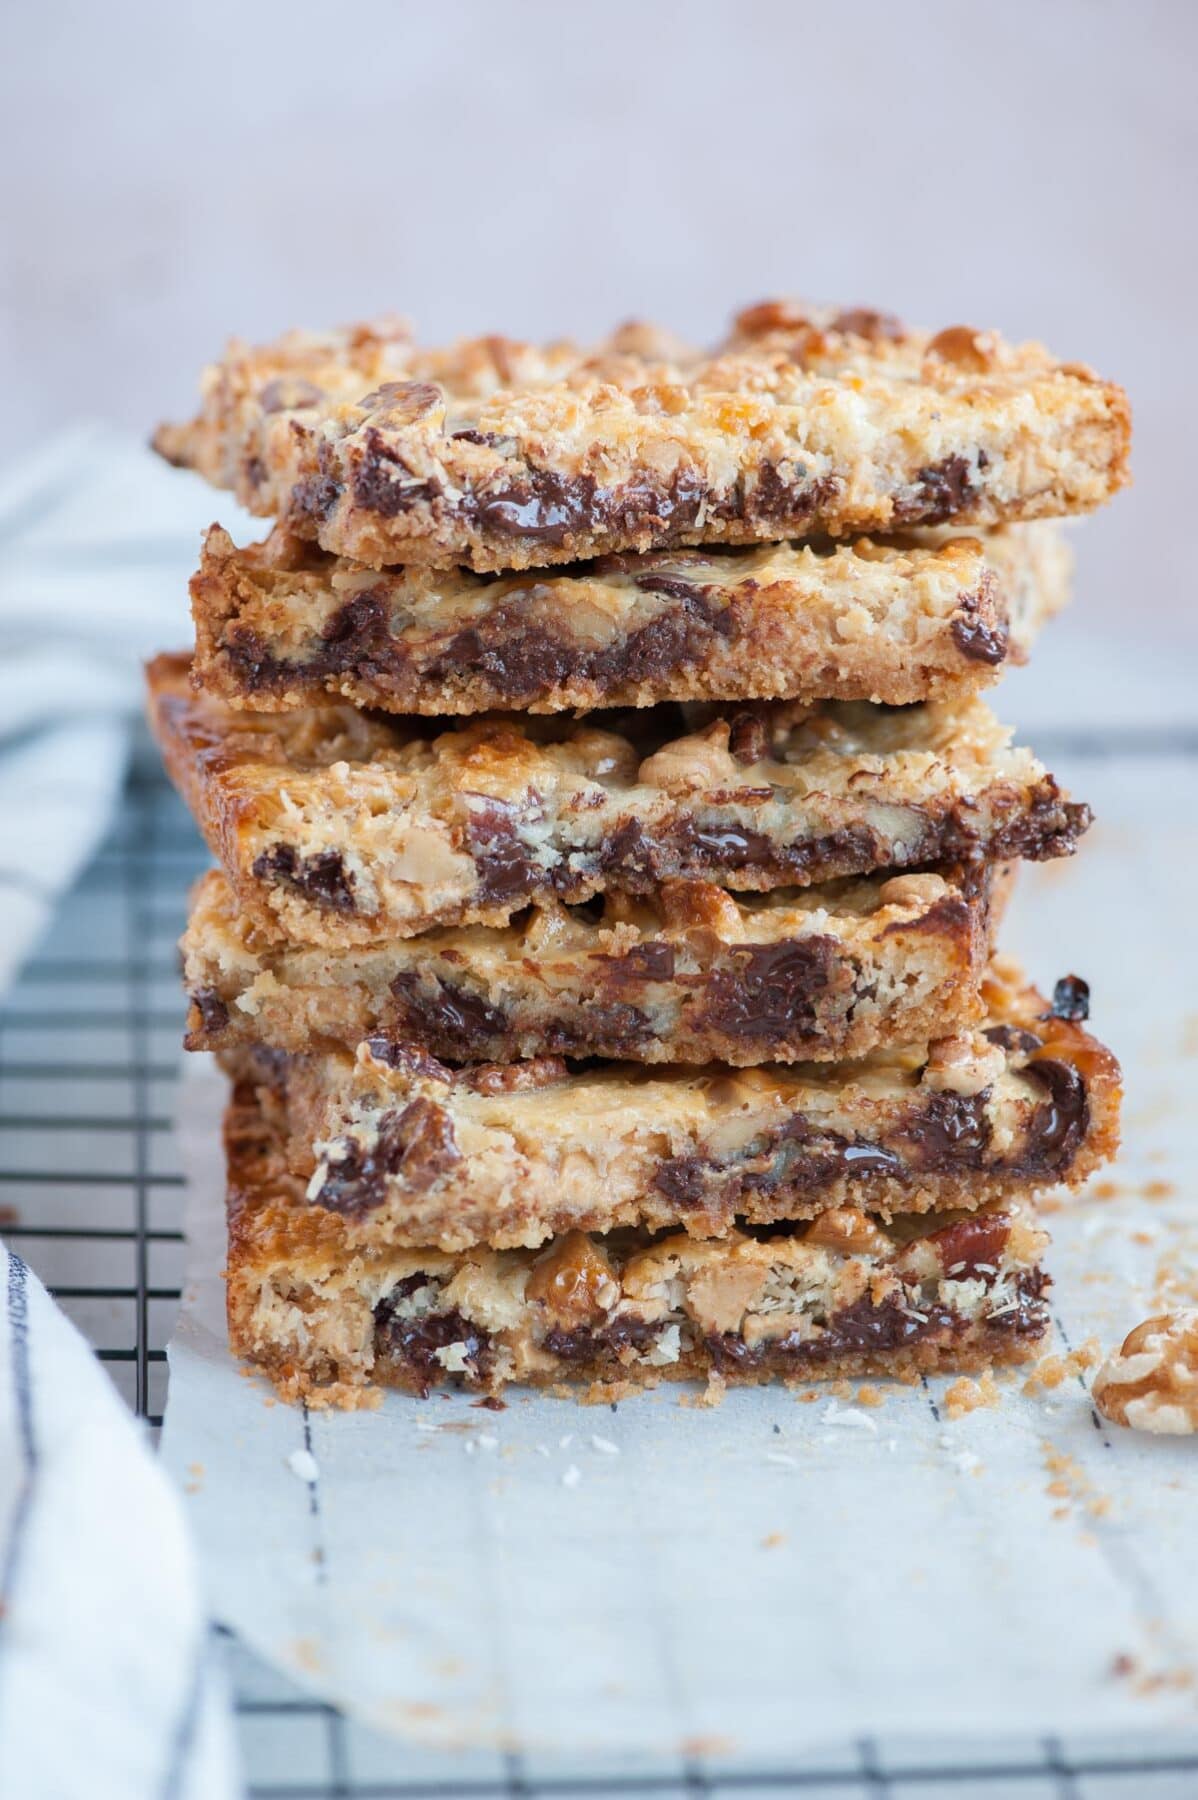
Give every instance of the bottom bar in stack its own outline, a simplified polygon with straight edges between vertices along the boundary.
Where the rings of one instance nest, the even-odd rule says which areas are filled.
[[[1036,1192],[1059,1181],[1077,1185],[1115,1147],[1120,1082],[1115,1060],[1072,1020],[1054,1014],[1034,991],[994,979],[987,983],[988,1021],[978,1034],[835,1066],[738,1072],[569,1069],[556,1061],[451,1071],[413,1048],[372,1039],[357,1056],[234,1052],[235,1090],[228,1118],[230,1331],[234,1350],[264,1369],[287,1397],[359,1405],[382,1385],[422,1393],[441,1383],[493,1392],[508,1383],[590,1383],[603,1398],[672,1377],[751,1381],[975,1369],[1024,1358],[1047,1328],[1040,1261],[1047,1240],[1031,1207]]]

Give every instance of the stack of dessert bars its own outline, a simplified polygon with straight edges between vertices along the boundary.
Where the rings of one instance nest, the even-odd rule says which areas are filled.
[[[993,952],[993,933],[1018,862],[1069,855],[1090,819],[979,697],[1065,600],[1070,567],[1054,518],[1095,508],[1125,483],[1130,427],[1125,395],[1085,368],[962,326],[929,336],[883,314],[768,303],[743,313],[718,351],[701,354],[638,324],[591,351],[489,338],[426,351],[393,321],[230,350],[205,376],[199,416],[158,432],[157,448],[276,521],[265,542],[242,549],[213,526],[193,586],[196,651],[151,665],[150,716],[166,762],[221,866],[199,884],[184,945],[191,1048],[217,1051],[234,1080],[227,1121],[230,1333],[233,1347],[290,1395],[351,1405],[397,1388],[575,1383],[606,1398],[671,1377],[748,1381],[979,1369],[1027,1356],[1047,1327],[1037,1194],[1082,1182],[1116,1146],[1118,1065],[1085,1031],[1086,984],[1068,975],[1047,1000]]]

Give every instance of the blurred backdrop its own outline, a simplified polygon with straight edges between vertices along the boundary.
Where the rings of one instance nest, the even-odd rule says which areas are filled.
[[[0,63],[2,376],[9,456],[66,421],[99,416],[138,431],[189,406],[198,369],[231,332],[251,337],[399,309],[428,337],[485,331],[589,336],[636,312],[709,340],[734,306],[778,292],[882,306],[936,327],[959,321],[1034,336],[1126,383],[1137,409],[1136,491],[1086,527],[1079,548],[1090,623],[1098,631],[1151,621],[1163,641],[1198,643],[1183,520],[1192,513],[1194,226],[1198,188],[1198,7],[1185,0],[825,1],[610,0],[586,7],[551,0],[356,0],[356,4],[12,0]]]

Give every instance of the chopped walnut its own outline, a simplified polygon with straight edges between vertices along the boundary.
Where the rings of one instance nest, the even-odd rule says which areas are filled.
[[[641,763],[638,778],[642,783],[675,792],[690,792],[735,785],[740,778],[740,770],[728,750],[729,727],[725,721],[716,721],[703,732],[679,738],[664,745]]]
[[[1187,1435],[1198,1432],[1198,1308],[1177,1313],[1160,1315],[1144,1321],[1128,1334],[1119,1350],[1099,1369],[1093,1384],[1093,1398],[1100,1412],[1114,1423],[1157,1434]]]
[[[878,900],[887,905],[930,905],[948,893],[948,885],[943,877],[933,874],[904,874],[887,879],[878,889]]]
[[[936,1040],[929,1045],[929,1054],[923,1077],[923,1084],[933,1091],[975,1096],[991,1085],[1004,1071],[1006,1060],[1003,1050],[971,1034],[959,1033]]]
[[[711,883],[699,880],[670,879],[662,884],[660,894],[663,915],[668,928],[685,931],[698,928],[708,928],[724,943],[742,943],[745,938],[745,927],[741,909],[730,894]]]
[[[828,1210],[816,1218],[805,1235],[805,1243],[831,1249],[850,1255],[868,1255],[883,1261],[892,1253],[894,1246],[892,1241],[867,1214],[853,1207],[841,1207]]]

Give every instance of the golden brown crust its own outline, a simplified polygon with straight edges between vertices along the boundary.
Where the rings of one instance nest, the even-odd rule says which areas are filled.
[[[151,722],[167,765],[246,910],[264,931],[296,943],[352,946],[457,923],[501,924],[544,893],[573,904],[605,891],[650,892],[668,878],[698,878],[746,892],[804,885],[869,871],[978,859],[1042,858],[1068,853],[1090,819],[976,699],[889,711],[854,702],[719,711],[706,723],[668,707],[582,719],[494,715],[440,733],[416,720],[365,715],[345,706],[263,715],[235,711],[191,689],[187,658],[159,657],[149,668]]]
[[[714,357],[699,355],[642,328],[621,333],[589,354],[567,344],[537,347],[491,338],[421,351],[392,320],[321,334],[296,332],[257,350],[236,342],[204,376],[202,412],[189,425],[161,427],[154,442],[164,456],[234,490],[251,512],[285,518],[297,533],[371,566],[421,563],[491,569],[545,566],[614,551],[888,531],[941,522],[982,525],[1091,510],[1126,482],[1131,419],[1123,392],[1079,365],[1058,363],[1039,345],[1008,346],[995,334],[955,327],[935,335],[877,321],[884,315],[774,305],[743,314],[733,335]]]
[[[432,1384],[496,1390],[512,1381],[545,1387],[577,1382],[624,1394],[669,1379],[715,1376],[735,1382],[800,1381],[869,1373],[893,1376],[944,1367],[965,1372],[1028,1356],[1046,1328],[1039,1263],[1047,1239],[1031,1215],[1016,1207],[879,1226],[850,1208],[772,1239],[739,1231],[717,1241],[627,1233],[595,1238],[569,1233],[538,1252],[474,1250],[461,1253],[358,1246],[334,1214],[314,1215],[285,1167],[268,1098],[245,1082],[237,1087],[226,1120],[229,1184],[228,1314],[232,1349],[269,1375],[286,1399],[360,1406],[380,1384],[425,1393]]]
[[[992,945],[991,865],[863,880],[740,900],[704,882],[672,882],[644,899],[607,895],[600,919],[547,898],[506,927],[457,927],[340,951],[280,945],[264,938],[237,903],[223,875],[212,871],[197,888],[182,949],[189,1002],[187,1048],[222,1051],[255,1043],[301,1055],[326,1040],[349,1050],[376,1032],[418,1044],[450,1062],[509,1061],[548,1054],[621,1057],[645,1063],[725,1061],[739,1066],[775,1061],[840,1059],[965,1028],[981,1015],[980,984]]]
[[[1121,1076],[1114,1058],[1075,1023],[1059,1017],[1004,964],[986,982],[987,1015],[977,1029],[842,1064],[654,1069],[610,1062],[572,1071],[559,1058],[452,1070],[412,1045],[375,1037],[360,1046],[356,1058],[334,1049],[290,1059],[272,1054],[256,1065],[260,1081],[275,1093],[281,1139],[291,1170],[306,1182],[311,1211],[342,1217],[348,1241],[363,1245],[534,1246],[568,1230],[677,1229],[705,1238],[727,1232],[738,1219],[764,1225],[854,1205],[880,1217],[977,1206],[1029,1195],[1061,1182],[1076,1186],[1112,1155],[1117,1142]]]
[[[263,544],[239,550],[219,527],[210,529],[191,589],[196,632],[195,681],[232,705],[268,712],[321,703],[330,697],[395,713],[468,714],[499,708],[537,712],[651,705],[665,700],[836,699],[906,704],[972,692],[995,681],[1008,659],[1022,662],[1042,623],[1065,602],[1071,558],[1057,528],[1042,523],[996,531],[984,540],[929,532],[913,539],[812,548],[786,544],[718,552],[688,551],[608,558],[580,567],[496,578],[416,567],[382,572],[330,556],[277,528]]]

